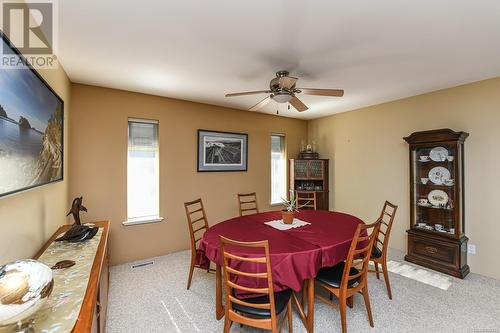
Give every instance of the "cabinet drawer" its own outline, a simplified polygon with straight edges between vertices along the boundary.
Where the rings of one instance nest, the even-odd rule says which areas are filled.
[[[439,262],[441,264],[452,266],[457,266],[458,262],[457,261],[459,257],[458,248],[455,244],[447,244],[444,242],[434,241],[417,237],[409,237],[409,243],[410,253],[415,256]]]

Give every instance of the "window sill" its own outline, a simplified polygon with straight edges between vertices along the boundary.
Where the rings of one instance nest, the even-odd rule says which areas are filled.
[[[281,203],[270,203],[270,206],[273,207],[283,206],[283,203],[279,202]]]
[[[149,216],[151,217],[146,217],[129,219],[125,221],[122,222],[122,225],[127,226],[135,225],[146,224],[162,222],[165,219],[162,217],[157,216],[159,217]]]

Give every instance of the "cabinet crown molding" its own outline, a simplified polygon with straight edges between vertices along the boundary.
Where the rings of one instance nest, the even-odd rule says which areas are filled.
[[[441,129],[431,130],[425,131],[415,132],[408,136],[403,138],[407,142],[412,144],[419,143],[439,142],[450,141],[460,141],[462,144],[469,135],[469,133],[461,131],[457,132],[447,128]]]

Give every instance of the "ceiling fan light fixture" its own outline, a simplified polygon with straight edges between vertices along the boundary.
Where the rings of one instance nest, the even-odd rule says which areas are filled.
[[[300,113],[309,109],[297,96],[297,94],[322,96],[341,97],[345,94],[342,89],[328,89],[306,88],[297,88],[296,85],[298,78],[289,76],[289,71],[280,71],[276,73],[276,77],[270,81],[268,90],[252,91],[233,93],[229,93],[224,96],[228,97],[241,96],[260,94],[270,94],[248,110],[252,111],[256,111],[264,107],[272,100],[279,104],[284,104],[289,103],[288,108],[289,110],[291,105]]]
[[[289,93],[284,92],[282,93],[277,93],[273,94],[272,99],[278,103],[288,103],[293,97],[294,96]]]

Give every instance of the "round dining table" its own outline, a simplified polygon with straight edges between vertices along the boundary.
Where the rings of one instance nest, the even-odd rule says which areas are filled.
[[[208,267],[211,261],[216,264],[216,318],[221,319],[224,315],[224,307],[222,303],[222,260],[219,236],[223,236],[229,239],[246,242],[268,240],[274,292],[290,288],[294,291],[292,298],[308,332],[312,332],[314,325],[314,279],[318,271],[324,267],[331,267],[346,259],[357,225],[364,222],[356,217],[345,213],[316,210],[302,210],[296,214],[295,218],[310,224],[286,230],[279,230],[265,223],[281,219],[281,213],[277,211],[255,214],[233,218],[219,223],[209,228],[204,234],[198,246],[196,261],[201,267]],[[302,291],[302,301],[298,300],[295,292]],[[259,256],[259,253],[246,253],[245,256]]]

